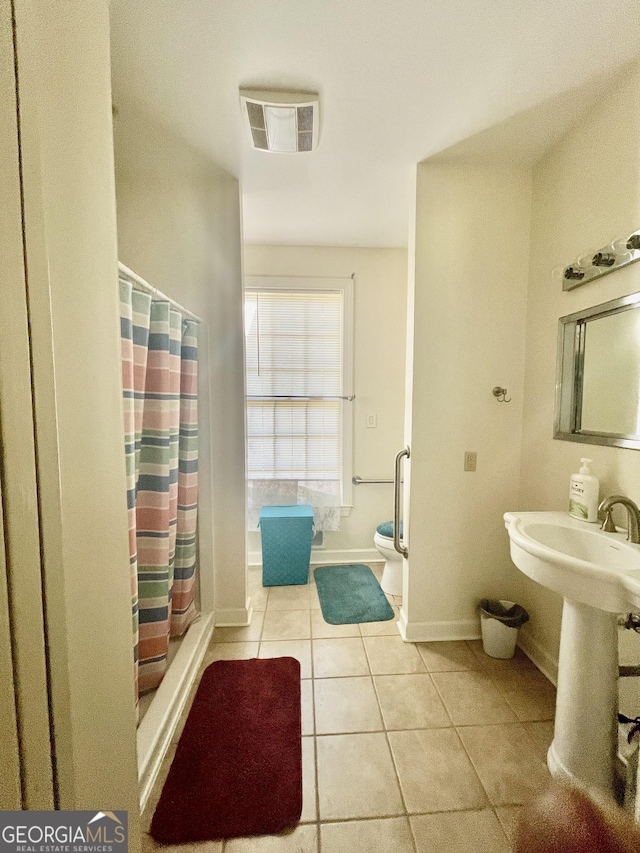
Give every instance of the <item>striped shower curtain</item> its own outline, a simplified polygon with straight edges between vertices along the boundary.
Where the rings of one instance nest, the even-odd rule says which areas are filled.
[[[153,301],[149,295],[134,289],[129,282],[120,279],[121,330],[126,462],[134,658],[138,695],[157,687],[165,673],[170,636],[182,636],[196,616],[196,537],[198,493],[197,354],[197,324],[182,317],[167,301]]]

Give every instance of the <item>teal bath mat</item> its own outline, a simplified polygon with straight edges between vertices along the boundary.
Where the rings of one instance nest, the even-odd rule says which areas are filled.
[[[336,625],[369,622],[388,621],[394,617],[394,613],[379,583],[370,568],[361,564],[349,564],[345,565],[325,566],[314,569],[314,576],[323,616],[327,623]]]

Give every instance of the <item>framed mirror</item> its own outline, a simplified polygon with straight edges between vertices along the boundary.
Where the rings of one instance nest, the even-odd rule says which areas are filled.
[[[559,323],[554,438],[589,443],[640,449],[640,292],[560,318]]]

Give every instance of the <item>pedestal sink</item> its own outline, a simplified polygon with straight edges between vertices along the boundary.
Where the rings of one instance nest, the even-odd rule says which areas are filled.
[[[553,775],[611,791],[613,785],[617,740],[617,690],[618,674],[617,613],[640,608],[640,546],[626,542],[624,534],[602,532],[597,525],[573,519],[566,512],[509,512],[503,516],[510,538],[511,558],[517,567],[531,579],[562,595],[564,600],[561,631],[555,728],[554,739],[548,751],[548,766]]]

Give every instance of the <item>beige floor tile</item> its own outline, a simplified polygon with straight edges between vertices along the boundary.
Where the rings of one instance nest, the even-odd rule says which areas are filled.
[[[464,641],[440,641],[416,644],[418,649],[429,672],[478,670],[480,666],[476,657]]]
[[[303,788],[303,805],[301,817],[301,823],[312,823],[318,820],[317,810],[316,783],[315,748],[313,737],[302,737],[302,744]]]
[[[374,622],[360,623],[359,628],[362,636],[398,636],[399,632],[397,625],[398,617],[398,606],[393,606],[394,618],[381,622]]]
[[[318,678],[314,679],[314,696],[317,734],[352,733],[358,732],[379,731],[384,729],[373,684],[371,677],[345,677],[329,679]]]
[[[267,606],[269,594],[269,588],[262,587],[261,582],[258,584],[253,584],[249,583],[247,591],[254,611],[264,611]]]
[[[494,808],[497,816],[509,841],[513,843],[514,835],[522,808],[522,806],[517,805],[515,806],[506,806]]]
[[[511,708],[504,699],[486,672],[439,672],[431,675],[454,725],[474,725],[502,722],[515,722],[517,718]]]
[[[385,733],[368,733],[348,735],[333,735],[317,738],[318,783],[320,811],[320,820],[325,821],[354,818],[395,816],[403,814],[404,810]]]
[[[366,564],[371,570],[375,576],[379,581],[382,577],[385,565],[384,560],[380,562],[371,562]]]
[[[320,829],[322,853],[414,853],[414,847],[408,819],[404,817],[361,821],[352,821],[341,823],[326,823],[321,825]]]
[[[225,853],[317,853],[318,847],[318,834],[316,825],[300,825],[291,832],[277,835],[230,839],[225,842]]]
[[[160,844],[156,842],[148,834],[143,834],[141,838],[141,845],[142,853],[166,853],[222,853],[223,849],[223,841],[219,840],[185,844],[171,845]]]
[[[404,642],[400,636],[384,636],[382,637],[364,637],[363,640],[371,667],[371,671],[373,675],[425,672],[426,668],[414,644]]]
[[[259,569],[249,569],[247,577],[247,586],[248,590],[252,591],[260,589],[264,589],[268,590],[268,588],[263,586],[262,579],[262,571]]]
[[[215,628],[213,636],[213,642],[259,641],[261,637],[262,629],[264,618],[264,611],[254,611],[250,625],[241,627],[221,627]]]
[[[204,656],[201,666],[201,671],[211,663],[218,660],[242,660],[254,658],[258,656],[259,642],[224,642],[220,643],[212,642]]]
[[[287,656],[296,658],[301,663],[301,679],[307,679],[312,677],[311,646],[311,640],[290,640],[286,641],[278,641],[260,642],[259,658],[269,658]]]
[[[370,675],[369,668],[361,638],[340,638],[338,639],[322,639],[313,641],[313,652],[314,672],[315,678],[325,678],[347,676]]]
[[[539,748],[542,759],[546,762],[547,753],[554,736],[554,720],[545,720],[543,721],[538,721],[524,722],[523,725],[526,730]]]
[[[141,816],[141,829],[143,833],[148,833],[153,815],[157,806],[163,787],[168,775],[170,767],[176,752],[176,745],[170,745],[162,764],[160,771],[151,791],[145,808]]]
[[[360,637],[360,632],[357,624],[332,625],[326,622],[323,617],[321,610],[311,610],[311,634],[313,639],[324,639],[344,637]]]
[[[418,673],[381,676],[376,676],[374,680],[386,728],[390,730],[446,727],[451,725],[451,721],[429,674]]]
[[[267,606],[267,610],[289,610],[310,609],[310,593],[309,586],[305,584],[270,588],[269,598]]]
[[[459,734],[490,799],[494,806],[521,804],[544,787],[550,778],[550,774],[541,758],[539,749],[534,743],[522,724],[477,726],[460,728]]]
[[[434,853],[434,851],[442,851],[448,853],[510,853],[510,846],[500,823],[492,810],[486,809],[479,811],[467,811],[416,816],[411,818],[411,825],[416,841],[417,853]]]
[[[483,808],[487,803],[485,792],[455,730],[451,728],[390,732],[388,736],[407,808],[410,813],[419,813]]]
[[[535,666],[519,647],[516,647],[514,657],[507,659],[494,658],[484,653],[482,640],[473,640],[467,641],[467,645],[475,656],[480,666],[484,669],[493,671],[497,670],[500,671],[523,670],[521,669],[536,670]]]
[[[264,620],[262,638],[264,640],[277,640],[310,639],[311,635],[310,624],[310,610],[271,610],[267,609]]]
[[[301,682],[301,699],[302,721],[302,736],[314,734],[314,712],[313,689],[313,684],[311,679],[303,679]]]
[[[321,606],[317,592],[317,588],[315,582],[310,587],[310,608],[313,610],[320,610]]]
[[[494,671],[491,675],[497,687],[515,713],[519,720],[524,721],[553,720],[555,716],[556,690],[544,675],[537,670],[521,670],[519,671],[502,672]]]

